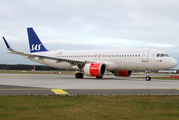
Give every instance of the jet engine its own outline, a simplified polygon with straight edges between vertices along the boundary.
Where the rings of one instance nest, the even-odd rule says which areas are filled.
[[[83,70],[85,75],[92,76],[94,76],[98,78],[102,78],[105,73],[106,69],[106,65],[103,63],[90,63],[85,65]]]
[[[115,76],[128,77],[132,74],[132,71],[122,70],[114,70],[116,71],[111,71]]]

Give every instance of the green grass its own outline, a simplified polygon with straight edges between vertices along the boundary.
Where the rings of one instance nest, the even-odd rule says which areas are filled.
[[[50,96],[0,96],[0,120],[7,119],[19,119],[17,120],[24,119],[28,119],[32,120],[37,119],[54,119],[77,120],[81,119],[88,120],[99,120],[103,119],[105,120],[118,119],[122,119],[126,120],[130,119],[153,120],[160,119],[158,120],[179,119],[179,106],[178,102],[179,100],[179,96],[165,96],[167,95],[157,96],[148,95],[142,96],[134,95],[130,96],[120,95],[101,95],[97,96],[89,95],[64,96],[54,95]]]

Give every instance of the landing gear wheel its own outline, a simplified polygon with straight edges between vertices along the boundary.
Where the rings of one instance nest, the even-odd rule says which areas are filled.
[[[83,73],[76,73],[75,76],[77,79],[82,78],[83,78],[84,74],[83,76]]]
[[[146,79],[145,77],[146,81],[150,81],[151,79],[151,77],[150,77],[148,68],[147,67],[145,72],[146,74]]]
[[[95,77],[98,79],[102,79],[104,77],[102,76],[100,77]]]
[[[152,78],[147,76],[145,79],[147,80],[145,81],[150,81],[151,79]]]

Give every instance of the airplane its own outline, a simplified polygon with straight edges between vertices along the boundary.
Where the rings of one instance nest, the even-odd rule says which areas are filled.
[[[29,41],[30,53],[21,52],[13,50],[8,43],[5,38],[6,37],[2,37],[10,53],[24,56],[26,58],[39,63],[49,66],[62,69],[75,69],[79,71],[74,75],[78,79],[85,77],[83,75],[96,77],[98,79],[102,79],[105,74],[108,70],[116,76],[123,77],[127,77],[131,76],[132,72],[132,71],[136,70],[141,71],[145,71],[146,75],[146,81],[150,81],[151,79],[150,74],[149,76],[149,71],[154,70],[160,70],[169,69],[175,67],[179,63],[175,59],[171,57],[166,53],[162,51],[154,49],[147,49],[149,48],[141,49],[135,49],[101,50],[66,50],[60,49],[56,51],[50,51],[46,49],[35,32],[32,27],[28,28],[27,29],[28,37]]]

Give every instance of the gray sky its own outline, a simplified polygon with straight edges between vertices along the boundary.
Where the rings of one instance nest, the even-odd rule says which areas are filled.
[[[158,49],[164,51],[179,61],[179,1],[177,0],[1,0],[0,9],[0,32],[1,36],[5,36],[11,47],[16,50],[29,52],[27,32],[26,27],[33,27],[39,37],[48,50],[52,50],[63,49],[67,50],[96,49],[113,49],[148,48]],[[26,64],[33,64],[35,63],[20,56],[7,53],[8,51],[2,39],[0,41],[0,54],[1,52],[0,60],[0,64],[6,63],[7,64],[17,64],[21,63]],[[179,69],[179,66],[175,67]]]

